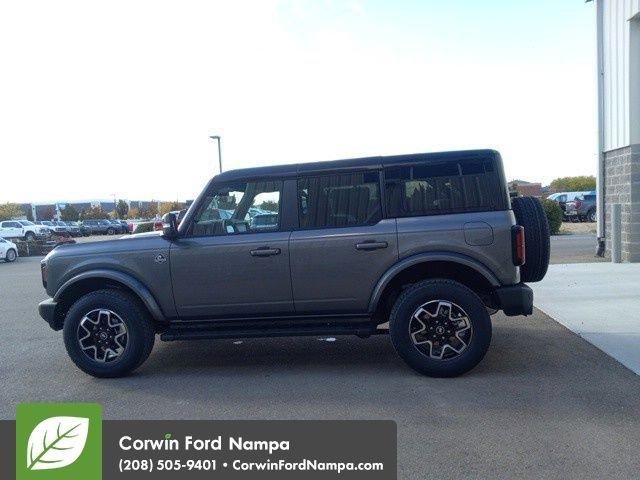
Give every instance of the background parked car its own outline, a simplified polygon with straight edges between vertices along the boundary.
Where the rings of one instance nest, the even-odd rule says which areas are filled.
[[[52,232],[50,228],[42,225],[38,225],[33,222],[26,220],[17,220],[23,226],[23,232],[25,240],[29,241],[33,240],[37,238],[45,238],[51,236]]]
[[[65,222],[68,228],[69,233],[74,237],[77,237],[83,234],[82,233],[79,223],[74,221],[67,221],[69,222]]]
[[[111,225],[113,226],[114,230],[114,234],[118,234],[125,233],[123,225],[121,224],[119,220],[108,220]]]
[[[566,206],[567,202],[574,201],[578,196],[586,194],[596,194],[592,191],[575,191],[573,192],[558,192],[551,195],[546,198],[548,199],[557,202],[562,210],[566,219]]]
[[[253,217],[250,222],[251,229],[256,231],[277,229],[279,224],[278,217],[278,213],[265,213],[261,214],[258,214]]]
[[[91,235],[105,234],[109,235],[113,235],[121,231],[120,225],[116,226],[111,223],[111,221],[102,219],[104,220],[86,220],[82,222],[82,225],[87,232]]]
[[[51,223],[52,225],[53,233],[58,235],[65,236],[70,235],[68,227],[65,222],[52,220]]]
[[[0,237],[7,238],[22,238],[24,234],[23,233],[23,226],[17,221],[10,220],[12,221],[4,221],[0,222]]]
[[[36,221],[35,224],[38,225],[42,226],[47,228],[53,233],[55,225],[54,225],[52,221],[48,221],[44,220],[45,221]]]
[[[125,220],[118,220],[119,223],[122,229],[122,233],[131,233],[130,229],[129,228],[129,223]]]
[[[566,217],[572,220],[595,222],[597,218],[596,211],[596,194],[594,193],[579,195],[576,199],[566,204]]]
[[[11,262],[15,261],[18,256],[18,250],[16,244],[13,243],[1,237],[0,238],[0,259],[4,259],[6,263],[7,262]]]
[[[46,235],[44,229],[37,225],[29,221],[23,220],[9,220],[0,222],[0,237],[9,238],[20,238],[31,242],[37,238],[42,238]]]

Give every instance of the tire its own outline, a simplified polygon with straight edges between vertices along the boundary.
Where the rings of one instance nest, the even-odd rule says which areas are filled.
[[[597,218],[595,209],[590,209],[587,214],[586,220],[591,223],[596,222]]]
[[[14,262],[17,258],[17,252],[15,251],[16,250],[12,248],[8,250],[5,255],[5,261],[8,263]]]
[[[422,374],[434,377],[454,377],[470,371],[482,360],[487,351],[491,341],[492,331],[490,316],[481,300],[473,291],[461,284],[451,280],[435,279],[417,283],[406,289],[397,300],[391,312],[389,326],[392,343],[399,356],[412,368]],[[446,328],[431,323],[442,319],[436,316],[423,317],[424,323],[413,314],[424,307],[432,312],[432,304],[436,305],[435,314],[450,307],[449,318],[443,317],[445,321],[451,321],[453,307],[461,309],[466,315],[470,329],[462,335],[470,334],[465,347],[457,346],[461,351],[452,357],[446,357],[453,352],[453,348],[441,347],[441,358],[434,358],[433,354],[438,352],[425,343],[416,344],[416,340],[421,338],[421,330],[415,330],[422,325],[426,328]],[[444,334],[451,331],[445,329]]]
[[[515,215],[517,224],[524,227],[525,239],[525,264],[520,267],[521,282],[536,282],[542,280],[546,274],[548,268],[550,255],[550,238],[548,221],[541,202],[537,198],[531,197],[516,197],[511,199],[512,208]]]
[[[25,235],[25,240],[28,241],[34,241],[35,239],[35,234],[32,232],[27,232]]]
[[[141,365],[148,357],[154,345],[155,335],[154,325],[147,311],[138,299],[131,294],[115,290],[107,289],[92,292],[83,296],[73,304],[66,316],[63,330],[65,347],[71,359],[82,371],[96,377],[105,378],[120,377],[126,375]],[[86,335],[92,340],[92,335],[80,324],[92,315],[96,318],[94,312],[98,311],[101,316],[105,309],[116,315],[108,319],[110,325],[113,317],[116,322],[124,325],[126,336],[125,345],[115,358],[107,361],[107,351],[99,351],[105,355],[99,355],[96,348],[88,350],[81,345],[81,335]],[[94,358],[100,356],[105,357],[101,360]]]
[[[115,232],[113,228],[109,228],[106,233],[108,234],[106,235],[114,235],[115,233]]]

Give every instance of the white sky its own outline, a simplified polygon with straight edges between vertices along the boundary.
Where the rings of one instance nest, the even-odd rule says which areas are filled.
[[[0,202],[112,198],[182,200],[193,198],[217,168],[217,148],[208,135],[221,134],[224,169],[361,156],[486,147],[502,151],[508,177],[547,183],[557,176],[595,174],[597,145],[595,83],[595,16],[593,5],[571,0],[417,1],[179,1],[0,1],[0,168]]]

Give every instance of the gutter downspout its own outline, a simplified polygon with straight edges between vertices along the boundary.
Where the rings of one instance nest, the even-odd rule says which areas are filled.
[[[605,252],[605,240],[606,236],[605,225],[605,176],[604,153],[604,73],[603,65],[604,63],[603,28],[603,8],[604,0],[596,0],[597,24],[597,63],[598,131],[598,157],[597,180],[597,243],[596,256],[603,257]]]

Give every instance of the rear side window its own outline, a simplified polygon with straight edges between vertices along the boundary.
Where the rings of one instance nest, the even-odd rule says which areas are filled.
[[[360,172],[324,175],[299,178],[298,183],[298,198],[300,228],[324,228],[358,226],[375,224],[381,220],[382,214],[379,179],[379,172]]]
[[[410,166],[390,167],[385,169],[386,197],[389,215],[396,217],[429,215],[489,210],[497,209],[502,196],[498,178],[491,161],[474,159],[456,162],[415,164]]]
[[[596,200],[596,196],[594,195],[585,195],[584,198],[587,201],[594,201]]]

